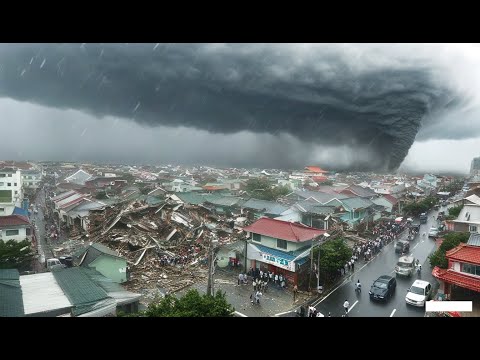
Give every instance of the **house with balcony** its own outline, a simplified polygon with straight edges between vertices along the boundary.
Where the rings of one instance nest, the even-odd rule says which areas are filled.
[[[446,252],[446,256],[448,260],[448,269],[442,269],[436,266],[433,270],[432,275],[440,281],[439,294],[444,294],[448,300],[463,300],[461,297],[472,300],[473,297],[478,297],[480,292],[480,234],[475,233],[471,235],[467,243],[463,243],[453,249]]]
[[[307,286],[306,278],[309,270],[309,265],[308,261],[313,240],[314,241],[324,241],[323,235],[327,232],[324,230],[313,228],[302,224],[263,217],[243,229],[247,234],[247,268],[260,269],[264,271],[271,271],[277,274],[282,274],[287,280],[288,286],[298,285],[300,289]]]
[[[43,177],[41,171],[37,170],[23,170],[21,173],[23,183],[23,187],[35,190],[39,188]]]

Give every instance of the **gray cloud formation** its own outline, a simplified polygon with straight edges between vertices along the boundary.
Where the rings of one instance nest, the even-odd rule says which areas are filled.
[[[346,168],[355,165],[373,169],[396,169],[404,160],[424,120],[426,131],[419,133],[425,139],[439,137],[434,127],[437,119],[445,114],[445,110],[463,108],[462,93],[438,74],[439,68],[430,62],[397,55],[386,56],[373,45],[367,53],[358,46],[311,45],[135,44],[12,44],[0,46],[0,96],[41,104],[62,109],[76,109],[99,117],[114,116],[130,119],[142,125],[190,128],[221,134],[247,133],[272,135],[259,148],[269,148],[263,153],[254,152],[255,163],[272,164],[272,159],[282,159],[289,164],[297,162],[303,164],[305,158],[325,158],[325,153],[334,153],[333,147],[341,145],[348,155],[356,154],[355,158],[346,159]],[[289,153],[288,144],[304,142],[301,153]],[[231,165],[247,163],[240,157]],[[316,144],[321,144],[320,152]]]

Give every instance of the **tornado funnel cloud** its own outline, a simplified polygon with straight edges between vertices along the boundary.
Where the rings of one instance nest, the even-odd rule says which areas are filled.
[[[364,159],[365,164],[377,170],[396,170],[406,156],[427,114],[455,98],[451,89],[437,83],[428,67],[419,65],[390,67],[380,66],[352,67],[352,59],[332,47],[312,46],[312,50],[305,53],[290,45],[274,44],[154,44],[16,44],[0,45],[0,96],[56,108],[80,110],[100,118],[111,115],[128,119],[144,126],[187,127],[221,135],[245,131],[262,134],[288,134],[301,141],[307,146],[314,144],[326,146],[346,145],[370,150],[378,154],[376,162]],[[303,165],[304,159],[298,158],[298,164]]]

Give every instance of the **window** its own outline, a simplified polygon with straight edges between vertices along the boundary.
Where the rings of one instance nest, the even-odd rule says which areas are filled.
[[[6,230],[6,236],[12,236],[19,235],[19,230]]]
[[[287,247],[287,242],[286,240],[278,239],[277,240],[277,248],[285,249],[286,251]]]
[[[4,182],[0,182],[0,186],[4,186],[5,183]]]
[[[475,225],[469,225],[469,232],[477,232],[477,226]]]
[[[8,177],[12,177],[12,174],[8,174]]]
[[[14,183],[15,188],[17,185],[17,183]]]
[[[5,208],[0,208],[0,213],[3,213],[5,210]]]
[[[474,275],[480,276],[480,266],[473,265],[464,263],[463,265],[462,263],[462,272],[468,273]]]
[[[259,234],[252,233],[252,240],[256,242],[261,242],[261,235]]]
[[[26,228],[26,235],[29,236],[31,235],[31,228]]]
[[[4,173],[0,174],[0,178],[6,177],[6,174],[2,174]]]
[[[11,187],[11,183],[7,183],[7,186]]]

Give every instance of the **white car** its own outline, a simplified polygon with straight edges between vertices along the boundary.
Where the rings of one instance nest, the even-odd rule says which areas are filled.
[[[408,290],[405,300],[407,304],[415,306],[424,307],[426,302],[431,298],[432,294],[432,287],[430,283],[426,281],[420,280],[415,280],[411,287]]]
[[[438,228],[434,227],[430,228],[428,235],[430,237],[436,237],[438,236],[438,232],[439,232]]]

